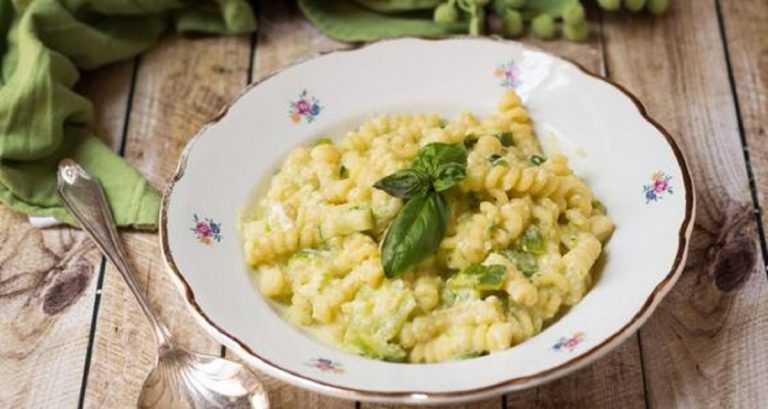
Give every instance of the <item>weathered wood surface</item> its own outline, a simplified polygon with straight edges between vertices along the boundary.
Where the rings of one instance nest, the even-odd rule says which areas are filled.
[[[743,135],[747,146],[754,176],[754,185],[761,207],[765,208],[768,189],[768,2],[761,0],[726,0],[719,1],[724,34],[729,53],[730,70],[733,80],[738,103]],[[768,223],[768,215],[763,211],[762,218],[763,225]]]
[[[635,92],[655,118],[670,130],[686,154],[697,188],[699,209],[689,262],[681,280],[642,330],[605,358],[569,376],[534,389],[457,407],[467,409],[535,408],[762,407],[768,405],[768,385],[761,380],[768,366],[768,292],[753,196],[762,201],[768,189],[768,147],[765,143],[768,108],[768,4],[762,0],[675,0],[669,14],[657,20],[622,14],[592,14],[596,30],[588,43],[526,41],[574,60],[592,72],[603,73]],[[108,265],[102,270],[102,258],[81,233],[65,228],[41,231],[33,229],[22,216],[0,208],[0,354],[0,407],[102,407],[132,407],[155,355],[154,341],[145,321],[117,271]],[[137,166],[158,189],[164,187],[187,140],[246,84],[296,60],[345,45],[326,39],[307,23],[290,2],[261,2],[259,34],[255,37],[182,39],[171,35],[143,57],[87,74],[78,88],[96,102],[96,120],[91,127]],[[122,234],[144,289],[184,345],[218,355],[223,349],[193,322],[160,259],[156,235],[133,232]],[[404,408],[341,401],[305,391],[264,376],[274,408]],[[742,136],[749,148],[751,167],[745,161]],[[750,187],[749,174],[756,176]]]
[[[645,104],[649,112],[675,136],[688,161],[697,193],[698,211],[687,266],[680,280],[640,332],[648,406],[655,408],[764,408],[768,400],[768,385],[763,378],[768,364],[768,351],[764,346],[768,340],[768,284],[764,273],[756,223],[739,132],[738,121],[720,34],[714,1],[677,0],[667,16],[657,20],[611,16],[604,20],[607,65],[610,76],[636,94]],[[689,24],[694,15],[696,24]],[[753,70],[765,69],[754,65]]]

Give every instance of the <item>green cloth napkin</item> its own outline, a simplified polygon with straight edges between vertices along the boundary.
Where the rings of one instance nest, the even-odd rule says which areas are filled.
[[[167,28],[171,27],[180,32],[235,34],[252,31],[256,28],[255,18],[246,0],[191,1],[174,0],[0,0],[0,201],[14,209],[33,216],[51,216],[74,225],[73,219],[61,205],[56,192],[56,171],[58,162],[65,157],[73,158],[101,181],[118,225],[149,229],[156,225],[160,201],[158,194],[144,178],[109,147],[88,132],[85,127],[93,115],[91,102],[71,89],[79,78],[78,69],[91,69],[116,61],[132,57],[148,49]]]

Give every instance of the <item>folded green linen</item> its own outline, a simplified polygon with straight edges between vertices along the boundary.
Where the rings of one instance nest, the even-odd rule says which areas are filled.
[[[71,89],[79,78],[78,68],[91,69],[108,63],[132,57],[148,49],[169,26],[180,32],[235,34],[252,31],[256,28],[255,18],[246,0],[190,1],[176,0],[0,0],[0,201],[14,209],[33,216],[51,216],[73,225],[73,219],[61,205],[56,192],[56,170],[58,162],[65,157],[73,158],[101,181],[118,225],[149,229],[156,225],[160,199],[158,194],[140,174],[100,140],[89,133],[85,127],[92,117],[92,103]]]

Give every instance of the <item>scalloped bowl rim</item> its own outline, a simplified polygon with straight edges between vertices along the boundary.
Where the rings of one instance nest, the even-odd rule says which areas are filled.
[[[183,295],[185,304],[202,327],[219,342],[236,353],[248,363],[270,375],[306,389],[339,398],[391,403],[432,404],[453,403],[476,400],[493,395],[511,392],[539,385],[565,375],[593,362],[613,349],[633,334],[649,317],[663,297],[670,291],[683,269],[695,214],[695,197],[691,177],[683,155],[669,132],[649,116],[640,101],[622,86],[588,71],[579,64],[559,56],[553,55],[532,46],[513,41],[490,38],[474,38],[462,36],[455,36],[440,40],[409,37],[379,41],[351,48],[319,53],[284,66],[248,86],[192,137],[182,153],[176,172],[164,191],[159,222],[162,254],[173,281]],[[306,376],[291,370],[283,368],[266,357],[258,355],[245,343],[215,323],[197,302],[193,290],[178,267],[170,248],[168,230],[168,212],[175,186],[184,176],[190,154],[197,143],[209,129],[227,115],[228,110],[244,96],[274,76],[288,69],[330,54],[348,53],[385,43],[404,41],[442,42],[451,41],[490,41],[546,54],[554,59],[577,67],[583,75],[603,81],[625,96],[637,109],[637,113],[663,136],[673,154],[680,171],[685,192],[685,215],[679,226],[677,247],[673,264],[668,272],[658,283],[634,316],[613,334],[588,350],[560,364],[530,376],[510,378],[502,382],[474,389],[451,392],[424,392],[417,390],[385,392],[351,388]]]

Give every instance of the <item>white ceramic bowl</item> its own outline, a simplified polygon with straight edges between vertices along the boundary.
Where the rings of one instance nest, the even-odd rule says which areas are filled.
[[[676,280],[684,264],[695,206],[691,180],[681,153],[670,136],[646,115],[641,105],[624,90],[557,57],[515,42],[481,39],[457,38],[445,40],[403,39],[379,42],[351,51],[334,52],[292,66],[248,88],[227,110],[203,128],[187,147],[177,173],[164,198],[161,223],[163,249],[169,268],[197,320],[220,342],[260,370],[301,387],[338,397],[371,401],[419,403],[442,403],[470,400],[534,386],[566,374],[597,359],[625,340],[645,321]],[[500,94],[506,87],[516,88],[530,111],[545,149],[556,149],[568,155],[577,174],[587,181],[605,204],[618,228],[605,249],[605,263],[591,290],[578,305],[538,335],[510,349],[470,360],[420,365],[383,362],[352,355],[316,341],[277,315],[263,296],[251,284],[237,229],[238,215],[256,187],[266,181],[291,148],[329,134],[341,135],[377,112],[434,112],[450,117],[467,108],[482,115],[493,110]],[[302,98],[317,107],[299,112],[295,103]]]

